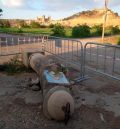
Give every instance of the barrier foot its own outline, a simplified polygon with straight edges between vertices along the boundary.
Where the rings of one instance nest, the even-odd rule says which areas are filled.
[[[86,76],[79,77],[74,80],[76,84],[77,83],[78,83],[86,80],[90,78],[87,74]]]

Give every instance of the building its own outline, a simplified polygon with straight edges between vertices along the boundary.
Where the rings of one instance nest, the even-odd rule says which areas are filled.
[[[52,20],[50,16],[46,18],[44,14],[43,16],[37,17],[37,22],[42,23],[47,23],[52,21],[50,20]]]

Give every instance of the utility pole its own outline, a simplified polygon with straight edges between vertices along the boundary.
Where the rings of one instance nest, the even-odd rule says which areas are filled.
[[[110,0],[105,0],[105,13],[104,17],[103,24],[102,37],[102,42],[104,42],[104,36],[106,23],[107,18],[108,6],[107,8],[108,5],[108,1]]]

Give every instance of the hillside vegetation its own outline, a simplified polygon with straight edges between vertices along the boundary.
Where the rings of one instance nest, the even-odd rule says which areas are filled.
[[[71,26],[75,26],[79,24],[85,24],[85,23],[90,26],[102,24],[103,23],[103,19],[105,11],[105,9],[97,9],[90,11],[91,10],[85,11],[80,12],[68,17],[63,19],[64,24],[67,24],[65,25],[69,24]],[[107,24],[105,25],[109,26],[111,25],[116,26],[116,25],[120,26],[120,15],[119,17],[118,13],[116,13],[109,9],[108,11],[107,20]]]

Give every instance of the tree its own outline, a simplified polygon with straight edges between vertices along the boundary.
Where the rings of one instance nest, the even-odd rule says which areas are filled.
[[[59,37],[65,36],[65,30],[64,26],[63,26],[60,24],[55,24],[52,30],[53,34],[51,35],[57,36],[61,36]]]
[[[120,34],[120,31],[119,26],[113,26],[115,27],[111,27],[111,34]]]
[[[8,27],[9,28],[11,26],[9,20],[3,19],[1,19],[0,22],[0,26],[3,27]]]
[[[2,14],[3,10],[0,8],[0,17]]]
[[[120,36],[118,39],[117,45],[120,45]]]
[[[95,25],[91,27],[91,32],[93,36],[101,36],[102,34],[102,25]]]
[[[4,27],[8,27],[9,28],[11,26],[9,20],[4,20]]]
[[[72,36],[76,38],[89,37],[90,35],[90,27],[88,25],[84,24],[85,25],[80,25],[73,27],[72,32]]]
[[[54,28],[54,24],[51,23],[49,26],[49,28]]]

